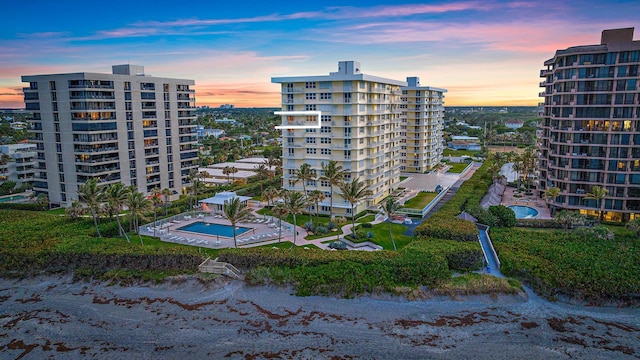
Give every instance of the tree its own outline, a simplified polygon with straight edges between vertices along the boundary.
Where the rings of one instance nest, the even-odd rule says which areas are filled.
[[[79,188],[78,193],[79,201],[85,205],[89,210],[91,214],[98,236],[101,237],[98,225],[98,217],[99,211],[103,201],[104,195],[103,187],[98,185],[97,179],[93,178],[88,180],[83,184]]]
[[[260,189],[260,193],[263,194],[263,185],[262,180],[269,177],[270,171],[264,163],[263,163],[256,165],[254,168],[254,172],[258,175],[259,179]]]
[[[161,196],[161,192],[162,192],[158,187],[154,187],[151,192],[151,203],[153,208],[154,218],[154,237],[156,237],[157,219],[157,207],[162,203]]]
[[[531,148],[527,148],[523,154],[521,154],[520,159],[522,166],[521,170],[523,173],[523,178],[528,190],[529,188],[529,183],[528,178],[530,174],[534,172],[535,166],[535,154]]]
[[[313,202],[315,204],[316,218],[316,228],[319,224],[319,203],[325,199],[326,197],[322,191],[317,190],[313,190],[309,195],[309,201]]]
[[[494,184],[495,182],[495,181],[501,177],[500,172],[501,168],[500,167],[497,163],[493,163],[488,169],[487,167],[487,172],[491,177]]]
[[[83,214],[84,216],[85,208],[77,201],[73,201],[71,205],[65,209],[65,213],[67,217],[73,220],[79,219]]]
[[[281,194],[283,200],[282,205],[288,212],[293,215],[294,231],[294,245],[296,245],[297,233],[297,222],[296,215],[304,212],[307,205],[307,197],[301,193],[296,191],[291,191],[284,189]]]
[[[231,168],[230,166],[225,166],[222,171],[223,174],[226,175],[227,175],[227,183],[231,184],[230,180]]]
[[[323,174],[320,178],[320,180],[327,181],[330,186],[330,219],[332,219],[333,201],[333,190],[334,186],[339,186],[343,181],[346,170],[343,169],[342,166],[338,165],[336,161],[330,160],[326,165],[322,162],[322,172]]]
[[[128,188],[122,183],[113,183],[106,188],[105,193],[105,199],[111,211],[115,215],[118,226],[119,235],[127,240],[127,242],[131,242],[130,241],[123,229],[121,224],[119,215],[123,207],[127,200]]]
[[[230,172],[233,176],[233,181],[235,184],[235,172],[236,174],[239,170],[235,166],[231,166],[230,168]]]
[[[277,198],[279,196],[279,192],[275,187],[271,186],[266,189],[265,190],[262,195],[263,199],[263,200],[267,201],[267,205],[272,206],[273,204],[273,200]]]
[[[517,190],[520,191],[520,171],[522,171],[522,167],[523,167],[522,163],[517,159],[513,162],[512,166],[512,170],[516,173],[517,185]]]
[[[340,189],[342,193],[342,197],[348,201],[351,205],[352,228],[352,232],[355,240],[356,239],[355,224],[355,205],[366,197],[371,195],[372,193],[367,187],[365,183],[360,181],[359,178],[355,178],[350,182],[345,182],[340,185]]]
[[[562,190],[556,187],[552,187],[547,189],[544,192],[544,196],[547,201],[550,201],[555,203],[555,200],[559,195],[561,191]]]
[[[231,224],[233,231],[234,246],[237,248],[236,230],[236,224],[243,221],[253,218],[250,208],[247,207],[247,203],[241,201],[239,197],[235,197],[224,202],[223,209],[223,215]]]
[[[305,163],[303,163],[300,167],[299,169],[296,169],[294,175],[296,179],[302,181],[303,189],[304,194],[307,195],[306,186],[306,182],[312,180],[316,179],[316,175],[309,164]]]
[[[607,196],[608,190],[602,187],[598,186],[593,186],[590,193],[587,193],[584,198],[588,200],[595,200],[597,207],[599,210],[599,219],[601,223],[604,216],[604,211],[602,208],[603,199]]]
[[[136,185],[132,185],[128,187],[128,192],[126,204],[128,206],[130,214],[130,223],[133,228],[133,230],[137,232],[142,246],[143,242],[139,232],[139,223],[140,219],[144,219],[144,213],[150,210],[152,203],[149,199],[144,196],[144,194],[138,191]]]
[[[401,207],[401,206],[394,197],[388,197],[384,203],[382,204],[381,211],[387,218],[388,225],[390,238],[392,241],[394,251],[397,251],[396,245],[394,240],[393,240],[391,228],[392,218],[395,214]]]
[[[640,218],[636,218],[630,221],[626,224],[626,228],[630,230],[631,231],[635,232],[638,237],[640,237]]]
[[[289,213],[287,209],[288,208],[285,208],[283,204],[279,204],[275,206],[274,206],[272,210],[273,214],[278,218],[279,222],[279,235],[278,242],[280,242],[282,238],[282,221]],[[295,232],[295,227],[294,230]]]
[[[165,216],[169,215],[168,214],[168,204],[169,198],[172,194],[172,190],[168,188],[166,188],[162,190],[163,201],[163,205],[165,210]]]
[[[566,230],[571,227],[584,224],[585,220],[583,215],[577,212],[565,210],[556,213],[556,221],[561,224],[564,230]]]

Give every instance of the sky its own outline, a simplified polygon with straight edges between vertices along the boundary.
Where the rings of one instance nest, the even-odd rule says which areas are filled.
[[[279,84],[271,84],[270,77],[312,75],[324,75],[337,70],[338,60],[359,60],[362,73],[401,80],[409,76],[419,76],[422,85],[448,89],[444,103],[449,106],[532,106],[539,102],[539,71],[556,50],[578,45],[598,44],[603,29],[637,27],[634,39],[640,39],[640,1],[595,1],[591,0],[535,1],[283,1],[122,1],[98,2],[67,0],[50,1],[6,1],[2,6],[4,16],[0,25],[0,108],[23,108],[21,75],[79,72],[111,73],[111,65],[126,64],[144,65],[146,74],[195,80],[197,106],[231,104],[237,107],[280,107]]]

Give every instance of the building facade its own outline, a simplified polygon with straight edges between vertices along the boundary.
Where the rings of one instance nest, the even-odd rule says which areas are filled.
[[[30,84],[23,89],[26,108],[34,113],[30,123],[31,140],[36,146],[36,171],[34,181],[34,192],[47,194],[52,204],[67,206],[78,199],[77,189],[89,179],[97,179],[101,185],[121,182],[127,185],[135,185],[140,192],[147,193],[156,187],[163,189],[168,188],[178,193],[189,184],[188,175],[190,170],[197,168],[197,147],[195,103],[193,80],[162,78],[144,75],[144,67],[131,65],[115,65],[111,74],[93,73],[76,73],[23,76],[22,81]]]
[[[430,87],[420,87],[417,77],[411,88],[406,82],[363,74],[357,61],[341,61],[338,65],[338,71],[322,76],[272,77],[272,82],[281,84],[282,111],[321,111],[320,128],[294,129],[283,129],[282,145],[283,149],[283,188],[291,190],[305,191],[321,190],[327,198],[319,204],[319,213],[329,214],[331,198],[333,196],[333,214],[340,216],[351,216],[351,204],[340,195],[340,191],[334,188],[332,195],[329,183],[320,179],[322,166],[332,159],[347,172],[345,182],[357,178],[364,182],[373,195],[357,204],[355,214],[376,205],[393,191],[399,182],[402,163],[410,157],[412,168],[416,158],[418,167],[426,169],[442,154],[442,137],[433,146],[427,145],[425,141],[434,137],[437,131],[442,131],[442,108],[437,108],[441,112],[436,118],[440,120],[439,127],[426,120],[429,116],[428,106],[434,106],[432,113],[437,109],[435,104],[423,104],[432,96]],[[315,116],[283,115],[282,127],[318,124]],[[318,178],[303,184],[295,179],[295,171],[305,163],[310,165]],[[410,147],[407,138],[409,133],[411,137]],[[416,140],[422,148],[416,149]],[[410,102],[413,107],[410,112],[408,106]]]
[[[33,181],[36,155],[36,144],[18,144],[0,145],[0,154],[4,157],[0,163],[0,182],[9,181],[14,181],[18,185]]]
[[[443,133],[444,121],[444,93],[448,90],[420,85],[419,77],[407,77],[407,86],[402,88],[401,106],[401,127],[400,131],[401,141],[401,163],[400,170],[404,172],[414,172],[419,173],[431,170],[441,160],[444,147]]]
[[[555,56],[544,63],[545,69],[541,70],[540,76],[544,79],[539,85],[545,89],[539,95],[544,98],[543,109],[543,121],[539,124],[542,135],[539,140],[539,161],[540,181],[539,186],[543,191],[554,186],[561,190],[560,196],[549,203],[557,209],[579,210],[587,214],[596,215],[600,210],[604,211],[606,219],[617,221],[631,219],[640,215],[640,78],[638,70],[640,63],[640,41],[633,41],[633,28],[603,30],[600,44],[570,47],[556,52]],[[599,203],[585,198],[595,185],[608,189],[608,195]]]

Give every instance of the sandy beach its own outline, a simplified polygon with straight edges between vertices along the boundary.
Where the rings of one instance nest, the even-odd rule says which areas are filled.
[[[295,297],[286,290],[270,287],[249,287],[240,282],[220,281],[205,285],[194,279],[161,284],[124,287],[99,283],[74,282],[68,277],[43,277],[24,280],[0,279],[0,359],[74,359],[79,358],[124,359],[226,358],[235,359],[499,359],[603,359],[640,359],[640,309],[594,308],[547,302],[534,296],[470,297],[460,300],[441,298],[417,301],[410,301],[389,297],[346,299],[322,297]]]

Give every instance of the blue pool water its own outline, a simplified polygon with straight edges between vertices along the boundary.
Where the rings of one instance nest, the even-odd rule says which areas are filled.
[[[539,213],[536,209],[526,206],[516,205],[508,206],[508,207],[515,212],[516,219],[520,219],[533,218],[539,214]]]
[[[13,195],[13,196],[2,198],[0,198],[0,202],[10,202],[15,201],[28,199],[28,197],[21,195]]]
[[[217,235],[227,237],[233,237],[233,230],[232,226],[228,225],[209,223],[200,221],[175,229],[177,230],[193,232],[209,235]],[[236,236],[240,235],[252,229],[251,228],[241,227],[236,227]]]

